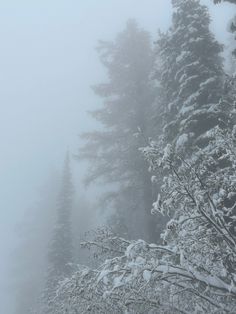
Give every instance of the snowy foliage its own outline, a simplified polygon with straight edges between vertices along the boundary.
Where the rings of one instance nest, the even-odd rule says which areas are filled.
[[[202,163],[196,166],[194,158],[190,160],[184,160],[176,153],[171,145],[167,145],[164,149],[154,142],[143,151],[153,170],[165,174],[161,194],[153,205],[155,211],[168,214],[172,217],[163,233],[164,245],[149,244],[142,240],[130,241],[117,237],[109,232],[102,232],[103,236],[83,245],[99,247],[105,254],[104,261],[97,267],[93,269],[86,267],[80,268],[71,279],[63,282],[58,289],[54,313],[178,313],[235,313],[236,305],[236,239],[231,231],[232,223],[226,221],[223,213],[229,211],[224,206],[225,198],[233,196],[236,192],[235,179],[235,129],[226,132],[216,127],[212,141],[213,154],[222,148],[223,143],[227,148],[226,156],[219,154],[218,160],[228,159],[232,161],[229,171],[222,174],[209,169],[215,160],[209,155],[202,155]],[[110,251],[110,258],[106,257]]]
[[[236,288],[234,282],[228,282],[225,278],[225,274],[219,274],[203,273],[207,270],[201,268],[197,269],[187,266],[181,253],[173,249],[169,246],[161,246],[154,244],[149,244],[142,240],[127,242],[129,241],[112,236],[106,239],[106,246],[108,241],[119,243],[122,252],[118,256],[105,260],[98,268],[94,269],[86,267],[80,267],[70,280],[64,280],[58,289],[53,313],[145,313],[233,313],[236,305],[234,299],[236,296]],[[103,245],[103,243],[98,243],[98,245]]]

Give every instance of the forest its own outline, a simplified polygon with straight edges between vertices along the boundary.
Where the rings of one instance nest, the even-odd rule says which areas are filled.
[[[34,216],[21,230],[21,240],[13,256],[19,260],[13,273],[21,274],[22,279],[17,283],[14,294],[17,305],[16,314],[81,314],[85,313],[104,314],[201,314],[208,313],[217,314],[236,313],[236,78],[236,17],[232,11],[232,19],[223,21],[228,32],[230,52],[226,54],[226,48],[216,37],[211,28],[212,19],[208,7],[199,0],[171,0],[172,12],[171,24],[167,30],[156,33],[154,38],[134,19],[130,19],[112,40],[104,38],[97,43],[96,50],[101,66],[106,74],[103,81],[92,86],[92,91],[100,105],[88,113],[95,126],[80,134],[80,144],[77,151],[69,149],[65,154],[61,173],[52,173],[41,193],[40,199],[33,210]],[[86,187],[95,186],[88,199],[81,192],[73,170],[78,164],[87,169],[82,182]],[[236,11],[236,0],[212,0],[211,4],[221,9],[228,2]]]

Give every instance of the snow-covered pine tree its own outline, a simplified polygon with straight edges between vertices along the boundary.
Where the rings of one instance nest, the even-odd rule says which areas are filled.
[[[91,132],[83,136],[87,141],[80,155],[90,161],[91,165],[87,179],[91,181],[102,179],[108,184],[109,188],[114,187],[111,193],[107,193],[104,198],[115,209],[115,213],[111,220],[117,232],[121,234],[127,233],[130,238],[145,238],[156,242],[158,238],[156,231],[157,222],[150,214],[150,209],[152,205],[152,186],[147,164],[138,150],[140,146],[146,145],[152,129],[152,103],[154,99],[154,91],[150,83],[149,77],[152,66],[153,58],[149,33],[139,28],[135,21],[130,20],[123,32],[119,34],[114,42],[100,42],[99,50],[101,62],[106,69],[108,76],[108,82],[94,87],[95,94],[103,98],[103,107],[96,111],[92,112],[92,116],[101,123],[104,129],[100,131]]]
[[[219,274],[221,278],[235,287],[235,271],[236,259],[235,255],[236,233],[235,207],[236,195],[235,172],[235,130],[234,126],[235,116],[235,88],[231,81],[225,78],[220,54],[222,47],[218,44],[209,30],[210,19],[206,7],[200,5],[199,0],[173,0],[174,11],[172,28],[158,41],[162,64],[159,70],[161,80],[163,100],[162,107],[165,124],[163,135],[158,142],[151,142],[151,147],[143,150],[153,169],[159,169],[164,176],[161,195],[154,204],[154,210],[173,214],[173,219],[168,223],[166,231],[163,236],[166,243],[180,255],[180,264],[194,273],[201,270],[203,276]]]
[[[60,191],[59,190],[57,205],[57,219],[49,249],[48,258],[49,265],[45,289],[43,295],[43,302],[42,313],[53,313],[53,302],[59,282],[70,276],[72,272],[73,254],[71,223],[71,216],[73,205],[73,197],[74,191],[70,166],[70,157],[68,152],[65,159]]]
[[[199,0],[173,0],[174,13],[172,26],[167,34],[162,35],[158,43],[159,57],[162,61],[157,71],[162,89],[162,118],[164,131],[162,138],[163,148],[169,143],[174,147],[174,151],[184,160],[193,159],[196,166],[211,159],[211,163],[206,168],[205,178],[209,176],[209,172],[215,175],[217,173],[223,178],[226,171],[230,171],[230,162],[227,160],[223,143],[215,140],[216,127],[222,130],[232,129],[235,120],[233,115],[234,87],[226,82],[221,55],[222,47],[215,39],[209,30],[210,19],[207,7],[200,5]],[[232,215],[231,208],[236,200],[228,200],[227,193],[222,201],[230,209],[224,213],[228,216]]]
[[[218,118],[228,119],[223,109],[219,110],[219,101],[223,93],[223,84],[224,76],[222,59],[220,55],[223,48],[215,39],[209,30],[210,18],[207,8],[201,5],[198,0],[172,0],[174,11],[172,25],[168,33],[161,36],[157,43],[158,47],[158,59],[160,55],[162,61],[157,73],[163,90],[162,95],[163,95],[162,104],[164,115],[163,121],[165,141],[168,143],[174,143],[177,151],[185,156],[191,155],[195,149],[202,141],[201,136],[218,124],[223,124]]]

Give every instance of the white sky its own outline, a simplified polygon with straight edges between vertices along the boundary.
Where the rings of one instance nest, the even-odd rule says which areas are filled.
[[[0,164],[0,283],[3,292],[0,287],[0,314],[13,314],[10,305],[15,301],[3,294],[7,278],[6,272],[10,254],[16,241],[14,227],[22,218],[25,211],[37,198],[38,187],[46,180],[49,169],[60,166],[65,152],[68,147],[75,153],[78,146],[78,134],[93,127],[94,123],[87,115],[86,111],[96,107],[97,99],[93,96],[89,86],[103,79],[104,74],[99,62],[94,48],[99,39],[113,39],[116,33],[123,29],[127,18],[136,18],[142,26],[153,33],[154,39],[158,28],[166,29],[170,22],[171,16],[170,1],[165,0],[29,0],[0,0],[0,143],[1,147]],[[227,42],[228,35],[225,30],[227,21],[233,14],[233,6],[225,4],[220,6],[210,5],[213,21],[212,27],[220,41]],[[209,4],[211,0],[206,0],[202,2]]]

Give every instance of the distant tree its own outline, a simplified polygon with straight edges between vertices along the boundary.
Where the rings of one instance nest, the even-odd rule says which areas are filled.
[[[148,171],[148,165],[138,150],[140,146],[146,145],[153,131],[152,106],[155,96],[154,88],[150,82],[149,78],[153,63],[153,55],[150,43],[150,35],[145,31],[139,28],[135,21],[131,20],[127,24],[126,29],[118,35],[114,42],[100,42],[99,49],[101,62],[106,69],[108,76],[108,83],[100,84],[93,88],[96,94],[104,99],[103,108],[92,112],[92,116],[103,125],[103,130],[87,133],[82,136],[87,142],[81,150],[80,156],[90,161],[90,165],[87,182],[102,179],[112,191],[105,194],[103,206],[107,201],[115,212],[110,221],[115,226],[120,234],[126,234],[132,238],[144,238],[154,241],[158,241],[157,222],[150,214],[153,199],[152,190],[151,175]]]
[[[82,185],[80,189],[77,185],[77,191],[81,191],[80,193],[76,193],[76,199],[74,203],[74,209],[72,213],[72,225],[71,223],[72,230],[74,261],[77,264],[81,264],[88,265],[93,260],[90,256],[89,251],[81,249],[81,242],[83,242],[90,230],[95,228],[102,223],[101,215],[97,212],[94,211],[94,207],[91,201],[87,200],[85,193],[81,192],[83,191]]]
[[[27,210],[24,216],[24,222],[23,222],[17,226],[17,233],[19,241],[18,246],[13,254],[14,265],[10,265],[11,269],[11,293],[14,297],[15,314],[29,314],[32,308],[34,308],[38,314],[38,300],[45,283],[45,274],[47,270],[47,247],[52,235],[52,226],[55,219],[55,199],[58,192],[58,180],[57,173],[53,172],[39,191],[39,200]]]
[[[46,286],[43,293],[43,306],[42,313],[53,313],[52,301],[55,296],[57,287],[60,281],[70,276],[72,272],[73,255],[72,238],[71,221],[71,217],[73,205],[73,197],[74,191],[70,167],[70,160],[69,153],[67,153],[64,164],[63,174],[62,178],[60,191],[58,197],[57,212],[56,210],[57,217],[57,221],[53,233],[52,240],[50,244],[48,256],[48,260],[49,264],[47,277]]]

